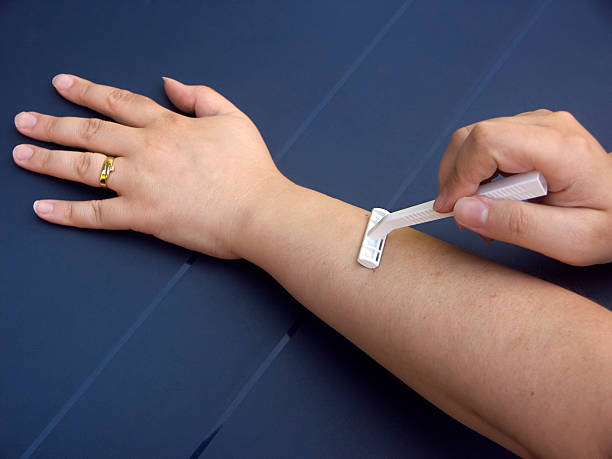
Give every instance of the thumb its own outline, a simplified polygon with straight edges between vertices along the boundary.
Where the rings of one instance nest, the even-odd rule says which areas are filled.
[[[454,209],[457,223],[476,232],[482,236],[525,247],[570,264],[583,265],[592,263],[591,259],[594,248],[590,241],[592,237],[592,228],[596,227],[600,217],[597,210],[581,208],[567,208],[526,202],[488,198],[483,195],[458,199]]]
[[[200,85],[186,85],[176,80],[167,77],[163,77],[164,83],[164,88],[171,102],[180,110],[184,112],[194,114],[198,117],[221,115],[239,110],[233,104],[215,90],[209,87]]]

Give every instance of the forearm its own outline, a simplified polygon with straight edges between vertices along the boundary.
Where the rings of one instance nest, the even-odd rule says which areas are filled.
[[[463,422],[521,455],[585,455],[585,448],[602,448],[610,433],[612,402],[607,386],[612,377],[612,315],[602,307],[561,288],[470,255],[411,229],[390,234],[381,266],[373,272],[356,264],[356,257],[369,212],[306,189],[285,183],[278,185],[273,197],[243,222],[248,229],[240,243],[240,254],[269,272],[304,305],[437,406]]]

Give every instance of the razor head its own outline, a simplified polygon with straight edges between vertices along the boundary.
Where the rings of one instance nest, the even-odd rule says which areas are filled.
[[[373,208],[365,230],[357,261],[363,266],[369,269],[374,269],[379,266],[383,251],[386,239],[386,234],[383,238],[377,239],[368,236],[368,232],[381,220],[387,215],[389,214],[389,211],[381,208]]]

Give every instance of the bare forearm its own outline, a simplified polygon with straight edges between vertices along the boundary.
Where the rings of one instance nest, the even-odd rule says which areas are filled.
[[[612,375],[610,348],[612,341],[612,315],[604,308],[561,288],[475,257],[413,230],[395,232],[388,238],[383,261],[377,270],[371,271],[359,266],[355,260],[369,212],[292,184],[278,187],[273,203],[250,216],[250,230],[242,245],[242,255],[268,271],[303,304],[416,390],[441,408],[468,425],[520,454],[555,455],[585,454],[587,448],[601,448],[610,431],[609,415],[612,401],[606,386]]]
[[[367,218],[365,211],[290,183],[280,176],[257,129],[247,116],[211,88],[187,85],[165,78],[164,89],[175,106],[196,116],[187,117],[163,108],[148,98],[61,73],[52,84],[65,99],[99,112],[119,122],[69,117],[59,118],[35,112],[24,112],[14,118],[18,131],[30,138],[84,150],[50,150],[33,145],[20,145],[13,151],[16,164],[33,171],[99,186],[101,166],[109,161],[101,152],[113,156],[116,169],[104,184],[119,194],[116,198],[90,201],[43,200],[35,202],[36,215],[52,223],[88,228],[131,229],[219,258],[247,258],[267,270],[306,306],[415,389],[455,417],[519,453],[577,457],[611,450],[612,401],[607,386],[612,377],[612,315],[602,308],[563,289],[479,259],[410,229],[390,235],[382,266],[373,272],[356,265],[355,259]],[[493,138],[508,141],[490,151],[506,150],[517,139],[527,140],[537,153],[555,152],[547,178],[550,191],[547,212],[560,203],[592,207],[569,210],[574,226],[549,222],[545,225],[565,232],[519,232],[531,235],[579,235],[587,222],[590,245],[596,262],[609,250],[609,182],[611,163],[599,144],[567,114],[548,114],[531,113],[537,133],[524,131],[525,117],[519,122],[503,123],[508,129],[472,129],[480,148]],[[575,158],[559,169],[558,158]],[[547,126],[541,126],[542,117],[555,117]],[[502,164],[488,161],[494,173]],[[555,138],[548,135],[561,123]],[[573,262],[585,262],[582,252]]]

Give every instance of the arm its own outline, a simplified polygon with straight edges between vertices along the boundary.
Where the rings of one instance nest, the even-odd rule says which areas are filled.
[[[355,261],[369,212],[315,192],[285,182],[271,189],[268,201],[247,217],[249,231],[239,236],[239,253],[268,271],[299,301],[434,404],[467,425],[522,456],[565,457],[596,457],[610,451],[612,427],[612,394],[608,386],[612,376],[612,314],[600,306],[559,287],[481,259],[411,229],[393,232],[388,238],[383,261],[375,272],[361,267]]]
[[[424,396],[462,422],[519,454],[556,457],[597,456],[612,452],[612,392],[607,388],[612,376],[612,314],[600,306],[556,286],[474,257],[411,229],[389,235],[382,264],[376,271],[367,270],[355,262],[368,215],[365,211],[290,182],[279,173],[255,127],[244,114],[213,90],[166,80],[165,89],[171,101],[180,109],[197,115],[192,118],[176,114],[139,95],[64,75],[54,78],[54,86],[63,97],[112,117],[116,122],[75,118],[59,118],[34,112],[18,114],[14,123],[21,133],[31,138],[77,147],[85,151],[50,150],[33,145],[18,145],[13,152],[16,163],[23,168],[97,186],[105,152],[115,156],[115,167],[106,184],[119,195],[111,199],[83,202],[41,200],[34,206],[38,216],[50,222],[77,227],[137,230],[209,255],[225,258],[246,258],[271,273],[295,298]]]

